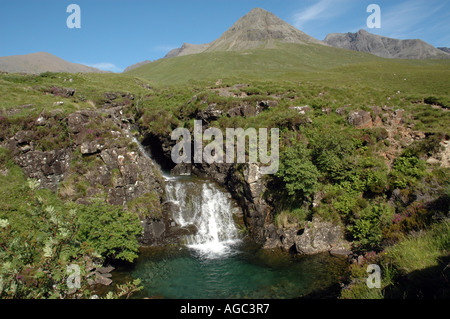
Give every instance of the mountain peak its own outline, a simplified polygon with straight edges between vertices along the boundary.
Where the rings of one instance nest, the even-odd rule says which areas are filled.
[[[259,7],[255,8],[254,7],[251,11],[250,10],[248,14],[263,14],[270,13],[270,12],[262,8],[257,8]]]
[[[255,8],[240,19],[218,39],[211,43],[207,51],[225,51],[250,49],[263,46],[270,47],[276,41],[280,42],[304,44],[311,43],[323,44],[322,42],[311,37],[287,23],[272,13],[261,8]]]

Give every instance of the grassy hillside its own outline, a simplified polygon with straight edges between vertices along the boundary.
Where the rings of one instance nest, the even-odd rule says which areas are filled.
[[[97,74],[91,73],[87,74],[53,73],[48,72],[37,75],[5,74],[0,76],[0,112],[9,118],[15,118],[25,116],[36,115],[43,111],[49,111],[58,109],[66,115],[77,110],[94,108],[103,104],[106,100],[104,94],[110,92],[130,92],[136,97],[149,93],[150,83],[127,76],[123,76],[114,74]],[[60,93],[55,88],[71,89],[74,90],[73,96],[63,96],[67,94],[63,89]]]
[[[256,79],[283,79],[288,80],[299,79],[302,74],[360,62],[377,61],[378,59],[372,55],[317,45],[278,44],[276,48],[226,52],[210,52],[161,60],[130,71],[129,74],[163,83],[182,83],[191,80],[211,80],[230,77]]]
[[[254,80],[267,80],[312,81],[333,86],[356,85],[361,82],[375,87],[390,88],[392,84],[398,84],[398,89],[418,89],[422,92],[430,92],[436,85],[448,87],[450,64],[449,60],[423,60],[419,61],[384,59],[369,54],[318,45],[279,44],[277,48],[232,52],[213,52],[159,60],[128,72],[127,74],[165,84],[181,84],[192,80],[196,81],[205,80],[215,81],[226,78]],[[405,77],[408,82],[403,82]]]

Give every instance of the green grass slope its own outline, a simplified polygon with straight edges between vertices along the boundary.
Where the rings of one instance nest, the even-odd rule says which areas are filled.
[[[89,109],[100,107],[106,100],[104,94],[110,92],[116,92],[131,93],[137,98],[142,95],[148,94],[152,84],[141,80],[124,75],[118,74],[98,74],[90,73],[86,74],[80,73],[75,74],[65,73],[55,73],[47,72],[39,75],[7,74],[0,75],[0,114],[9,118],[17,118],[25,116],[34,116],[44,111],[48,112],[53,110],[58,109],[65,114],[69,114],[75,111],[83,109]],[[52,93],[55,88],[71,89],[75,91],[73,96],[67,97]]]
[[[179,84],[201,80],[215,81],[219,79],[254,80],[265,80],[312,81],[316,83],[331,85],[356,85],[363,83],[384,89],[398,83],[398,89],[414,89],[430,93],[437,90],[441,91],[444,86],[449,87],[450,60],[409,60],[383,59],[370,54],[319,45],[278,44],[275,48],[227,52],[211,52],[159,60],[135,69],[125,74],[154,81],[163,84]]]
[[[319,71],[351,64],[380,60],[376,56],[367,54],[318,45],[279,44],[274,48],[267,48],[251,50],[220,52],[209,52],[198,54],[167,59],[162,59],[133,70],[127,73],[136,76],[167,84],[182,83],[191,80],[211,80],[228,77],[255,79],[297,79],[304,73]]]

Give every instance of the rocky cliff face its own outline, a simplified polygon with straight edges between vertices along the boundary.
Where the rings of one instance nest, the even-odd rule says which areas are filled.
[[[381,57],[388,58],[411,59],[449,58],[450,58],[450,55],[421,40],[402,40],[390,38],[372,34],[364,30],[361,30],[356,33],[336,33],[327,35],[324,42],[332,46],[345,49],[363,52],[367,52]]]
[[[98,111],[88,110],[75,112],[65,117],[50,114],[41,114],[34,124],[26,131],[19,131],[7,141],[7,146],[11,151],[16,163],[22,167],[27,177],[37,179],[40,183],[41,187],[50,189],[58,193],[60,197],[82,204],[89,204],[92,199],[101,199],[113,205],[121,205],[138,214],[141,220],[145,230],[142,241],[146,243],[152,243],[164,240],[165,235],[169,233],[170,215],[162,208],[162,200],[164,191],[164,182],[159,171],[151,159],[142,154],[121,117],[121,107]],[[43,151],[38,148],[35,138],[35,132],[40,129],[46,129],[55,123],[55,116],[57,120],[68,132],[71,142],[65,144],[65,148],[59,148]]]

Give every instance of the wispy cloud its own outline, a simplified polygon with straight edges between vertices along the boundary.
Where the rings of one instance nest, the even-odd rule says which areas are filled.
[[[122,69],[121,69],[112,63],[106,62],[102,62],[98,63],[79,63],[90,67],[92,67],[105,71],[117,72],[121,72],[124,70]]]
[[[342,13],[343,5],[343,1],[321,0],[316,3],[306,8],[307,9],[303,8],[297,12],[293,16],[293,24],[296,28],[300,29],[310,22],[319,20],[323,20],[331,18],[336,16]]]
[[[394,6],[385,8],[381,7],[382,13],[381,24],[383,33],[387,36],[395,38],[414,38],[417,34],[421,32],[422,23],[427,22],[427,29],[430,28],[435,21],[431,19],[434,15],[442,10],[445,5],[445,2],[437,6],[430,6],[429,2],[425,1],[416,0],[414,1],[405,1]]]

